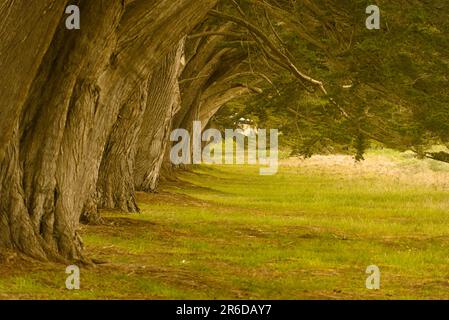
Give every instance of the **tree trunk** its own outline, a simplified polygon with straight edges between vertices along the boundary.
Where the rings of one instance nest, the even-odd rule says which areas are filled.
[[[193,46],[194,48],[185,68],[182,73],[180,89],[181,102],[177,112],[172,121],[172,128],[182,128],[191,131],[193,121],[199,119],[199,115],[201,107],[204,91],[218,80],[230,70],[234,69],[246,55],[241,53],[237,50],[230,48],[223,48],[222,43],[225,38],[223,35],[213,35],[201,40]],[[168,141],[165,153],[160,156],[161,165],[157,167],[158,169],[157,176],[169,180],[174,176],[174,169],[170,159],[170,149],[171,143]],[[231,28],[231,24],[227,24],[217,29],[217,32],[225,32]]]
[[[81,30],[70,31],[61,23],[34,81],[19,123],[13,123],[10,142],[3,148],[4,158],[0,166],[0,246],[16,249],[33,257],[75,260],[82,259],[82,243],[78,233],[78,223],[91,186],[95,184],[105,145],[120,109],[158,62],[207,12],[216,1],[210,0],[195,1],[181,0],[175,2],[167,0],[150,1],[134,0],[124,12],[122,0],[81,0],[82,24]],[[21,99],[21,92],[14,94],[15,103]],[[8,32],[14,33],[12,26]],[[15,6],[17,1],[9,5]],[[46,40],[44,35],[40,41]]]
[[[203,130],[207,125],[210,120],[220,109],[222,107],[229,102],[240,97],[245,96],[252,93],[252,90],[246,86],[240,85],[232,87],[228,85],[224,84],[218,88],[213,88],[216,90],[206,90],[204,94],[200,103],[201,107],[198,113],[198,120],[201,122]]]
[[[25,1],[3,0],[0,6],[0,90],[1,94],[0,105],[0,163],[3,159],[7,148],[17,128],[17,121],[36,73],[49,46],[63,13],[65,1],[48,0],[32,1]],[[24,38],[27,41],[19,41]]]
[[[204,97],[204,93],[212,86],[221,81],[234,71],[239,68],[242,61],[246,59],[248,53],[232,48],[223,47],[223,42],[227,36],[219,35],[206,37],[198,47],[189,61],[182,75],[182,82],[181,91],[182,101],[181,108],[174,120],[174,124],[176,128],[183,128],[187,130],[191,130],[192,122],[199,119]],[[226,24],[217,30],[217,32],[226,32],[231,28],[231,24]],[[224,85],[230,86],[226,82]]]
[[[117,209],[126,212],[139,212],[134,192],[133,165],[138,134],[142,121],[142,116],[145,111],[148,91],[147,90],[147,80],[140,84],[121,110],[118,118],[115,124],[104,152],[99,172],[97,185],[98,199],[100,208],[109,209]]]
[[[135,185],[138,190],[150,192],[156,189],[159,178],[160,170],[166,147],[168,143],[172,121],[175,114],[179,110],[180,97],[178,81],[183,65],[183,56],[184,40],[178,47],[164,62],[156,72],[154,72],[150,80],[149,89],[150,94],[147,103],[147,109],[143,118],[143,124],[139,134],[135,164],[134,176],[135,178]]]
[[[63,22],[59,26],[58,31],[45,57],[34,82],[22,114],[20,124],[16,128],[14,140],[9,146],[8,155],[2,165],[2,194],[8,194],[1,200],[2,236],[2,246],[16,248],[25,253],[38,258],[61,257],[72,259],[81,259],[82,244],[78,234],[77,225],[72,218],[76,200],[72,197],[77,194],[70,184],[64,185],[65,179],[70,172],[58,156],[64,148],[64,136],[73,103],[72,95],[76,98],[77,81],[81,74],[86,74],[105,58],[98,51],[109,44],[109,32],[118,22],[117,15],[122,9],[121,4],[108,1],[109,6],[101,1],[96,2],[84,1],[80,6],[85,13],[84,18],[85,31],[71,32],[64,27]],[[67,152],[74,152],[72,144]]]
[[[173,115],[172,108],[176,95],[175,89],[177,85],[183,45],[184,40],[164,58],[159,67],[153,70],[149,80],[142,84],[125,104],[121,110],[108,141],[103,157],[99,172],[96,193],[99,207],[105,209],[115,209],[131,213],[139,211],[135,196],[134,167],[135,167],[136,149],[138,149],[139,169],[153,173],[158,163],[155,159],[161,151],[166,140],[167,128]],[[91,196],[86,204],[86,220],[98,219],[98,215],[92,214],[96,208],[93,204],[96,196]],[[139,140],[139,148],[136,146]],[[147,150],[141,150],[147,147]]]
[[[104,223],[102,217],[98,208],[98,201],[99,201],[96,184],[92,183],[89,190],[87,199],[85,202],[80,218],[80,222],[84,224],[91,225],[100,225]]]

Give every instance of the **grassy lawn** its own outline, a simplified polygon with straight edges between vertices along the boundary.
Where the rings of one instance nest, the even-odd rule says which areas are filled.
[[[261,177],[256,166],[202,166],[181,174],[179,182],[166,183],[159,194],[138,194],[142,213],[134,215],[104,212],[107,225],[82,227],[82,233],[88,255],[104,262],[96,266],[81,266],[81,291],[65,290],[65,265],[37,262],[13,256],[0,266],[0,298],[41,298],[86,299],[109,298],[142,299],[418,299],[449,298],[449,166],[429,160],[419,161],[406,154],[390,152],[371,152],[363,164],[355,164],[348,156],[315,157],[308,160],[283,160],[278,175]],[[365,289],[366,267],[375,264],[381,270],[381,290]]]

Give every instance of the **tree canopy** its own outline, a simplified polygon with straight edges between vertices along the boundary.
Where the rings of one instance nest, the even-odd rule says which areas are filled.
[[[323,96],[316,88],[293,78],[290,71],[278,68],[271,70],[265,64],[264,52],[254,52],[254,58],[249,62],[251,70],[264,70],[272,85],[266,85],[262,94],[255,98],[230,104],[217,115],[220,123],[233,114],[235,119],[248,118],[263,126],[279,126],[284,134],[284,141],[292,146],[294,152],[306,156],[327,150],[352,150],[358,160],[362,157],[363,151],[373,142],[402,150],[411,149],[421,154],[428,148],[435,144],[447,145],[448,103],[448,21],[444,12],[449,8],[445,1],[381,1],[377,4],[381,9],[381,30],[368,30],[365,26],[367,1],[290,1],[270,3],[266,1],[240,1],[240,7],[253,14],[244,17],[267,34],[302,68],[322,82],[328,93]],[[245,43],[249,50],[255,48]]]

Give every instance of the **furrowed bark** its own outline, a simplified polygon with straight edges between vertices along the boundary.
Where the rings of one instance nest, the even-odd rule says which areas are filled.
[[[104,152],[99,172],[97,187],[98,200],[100,208],[109,209],[117,209],[126,212],[139,212],[134,193],[133,165],[138,133],[142,122],[142,116],[145,111],[148,93],[146,80],[140,85],[138,85],[136,89],[122,108],[113,129],[107,145]]]
[[[176,50],[169,55],[163,62],[161,66],[154,72],[149,83],[149,89],[150,94],[147,103],[147,109],[143,118],[143,124],[139,133],[134,172],[135,185],[137,190],[150,192],[156,189],[159,179],[160,171],[164,154],[169,140],[170,131],[173,117],[179,108],[180,100],[180,95],[178,81],[183,65],[183,55],[184,41],[182,41]]]
[[[174,2],[167,0],[160,0],[156,2],[151,2],[140,0],[132,3],[125,13],[120,25],[117,49],[111,57],[111,65],[98,80],[98,85],[101,89],[101,93],[98,99],[96,114],[105,115],[94,120],[92,129],[95,135],[88,140],[92,142],[102,142],[91,145],[87,144],[83,158],[90,163],[89,166],[95,168],[95,172],[99,171],[103,152],[111,131],[121,109],[128,101],[133,93],[148,76],[163,57],[206,15],[208,10],[215,4],[215,0],[204,0],[193,2],[185,0]],[[100,220],[97,204],[98,199],[92,191],[97,184],[98,175],[92,175],[86,178],[84,190],[89,190],[83,198],[85,214],[81,217],[89,222]],[[98,126],[104,129],[97,130]]]
[[[78,2],[84,17],[81,30],[69,31],[61,24],[28,95],[27,107],[23,109],[21,121],[14,124],[10,142],[4,149],[5,156],[0,166],[1,197],[0,202],[0,246],[16,249],[33,257],[74,260],[83,258],[81,240],[78,234],[78,225],[81,213],[91,187],[97,180],[98,171],[107,139],[121,108],[162,57],[188,32],[200,21],[215,2],[207,0],[191,2],[187,0],[173,1],[134,1],[123,17],[123,0],[82,0]]]
[[[134,196],[134,180],[132,174],[134,164],[136,135],[139,131],[143,119],[145,127],[152,125],[155,127],[159,126],[158,122],[162,119],[166,127],[166,113],[171,104],[162,104],[164,115],[160,114],[158,109],[153,110],[151,114],[154,118],[141,117],[145,110],[142,105],[137,113],[131,107],[125,108],[119,118],[119,122],[123,122],[115,127],[109,141],[100,169],[100,177],[97,185],[99,206],[109,209],[117,209],[127,212],[137,212],[138,208]],[[166,40],[171,38],[171,48],[175,47],[173,34],[167,34],[178,28],[182,28],[179,32],[175,33],[177,42],[195,26],[213,5],[214,1],[205,0],[193,3],[184,0],[176,3],[168,1],[162,1],[160,6],[151,6],[147,3],[140,2],[140,10],[144,7],[155,12],[160,12],[167,9],[172,16],[161,15],[161,20],[154,24],[154,28],[159,28],[156,33],[148,33],[153,35],[155,39],[144,39],[147,43],[148,48],[154,47],[154,41],[160,41],[162,45],[167,45],[166,52],[170,49]],[[133,47],[133,43],[142,36],[140,29],[137,29],[135,24],[140,22],[135,20],[129,14],[124,17],[122,32],[135,33],[133,37],[125,36],[119,40],[119,48],[127,48],[127,51],[118,54],[117,59],[127,61],[134,63],[134,70],[139,70],[142,77],[152,71],[157,63],[149,64],[148,59],[136,64],[137,57],[132,58],[130,52],[141,48],[143,46]],[[156,78],[150,81],[149,96],[159,98],[161,88],[157,87],[162,79]],[[149,136],[157,139],[161,131],[159,129],[156,133],[146,132]],[[186,16],[191,16],[188,20],[178,16],[181,9]],[[162,27],[168,33],[164,36],[158,37]],[[86,215],[97,217],[99,216],[92,213],[92,205]],[[136,7],[132,7],[128,12],[136,12]],[[91,196],[88,203],[92,204],[95,199]],[[172,94],[162,97],[172,99]],[[167,28],[167,24],[172,24],[174,28]],[[158,52],[149,54],[152,58]],[[144,14],[143,19],[151,19]],[[170,68],[175,64],[171,63],[167,64]],[[151,160],[145,159],[147,164]],[[161,141],[166,141],[162,136]],[[159,148],[163,147],[162,143]]]
[[[116,122],[103,155],[97,186],[98,204],[101,209],[117,209],[127,213],[140,212],[135,197],[134,167],[138,168],[143,181],[150,178],[157,165],[157,158],[165,142],[167,127],[172,116],[172,108],[175,95],[183,45],[181,44],[165,57],[157,68],[152,72],[149,81],[144,82],[124,105]],[[135,157],[138,161],[135,165]]]
[[[64,140],[72,110],[73,102],[72,96],[76,95],[80,75],[87,75],[106,58],[101,54],[109,41],[109,32],[119,22],[116,18],[122,7],[120,3],[102,1],[94,2],[84,1],[80,5],[85,14],[84,21],[85,29],[78,32],[69,32],[61,21],[57,32],[39,70],[38,76],[34,81],[26,104],[23,110],[20,123],[16,128],[14,141],[9,145],[9,155],[2,164],[2,194],[8,195],[0,199],[2,227],[2,245],[41,259],[52,258],[81,259],[82,243],[78,234],[77,222],[73,217],[76,204],[74,185],[65,185],[65,179],[71,172],[61,160],[61,151],[65,148]],[[71,145],[69,152],[77,150]]]
[[[0,90],[1,94],[0,105],[0,163],[3,159],[9,142],[12,138],[16,129],[18,119],[35,75],[44,56],[50,44],[59,22],[62,16],[66,1],[48,0],[43,0],[31,2],[25,1],[4,0],[0,5]]]

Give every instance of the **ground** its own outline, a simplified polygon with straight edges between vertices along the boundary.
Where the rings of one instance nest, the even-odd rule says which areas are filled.
[[[277,299],[449,299],[449,165],[429,160],[416,160],[409,154],[384,151],[370,153],[365,162],[357,164],[348,156],[318,156],[308,160],[291,159],[283,160],[278,175],[261,177],[256,166],[202,166],[180,174],[180,182],[166,182],[158,194],[138,194],[141,214],[130,215],[103,211],[107,224],[100,226],[83,226],[81,230],[88,255],[101,264],[81,267],[81,288],[78,292],[65,289],[65,265],[39,262],[3,252],[3,261],[0,265],[0,299]],[[381,272],[381,290],[368,290],[365,286],[367,265],[378,265]]]

